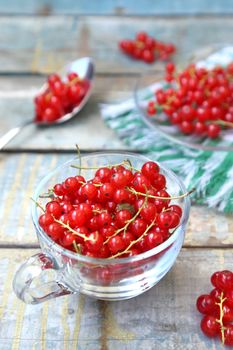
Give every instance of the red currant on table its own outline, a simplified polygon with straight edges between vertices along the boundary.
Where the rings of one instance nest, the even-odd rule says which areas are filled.
[[[215,337],[218,335],[219,329],[220,329],[219,324],[216,319],[216,317],[210,315],[205,315],[201,321],[201,325],[200,326],[202,331],[206,336],[211,337]]]
[[[205,294],[198,297],[196,304],[197,309],[200,313],[205,314],[201,321],[201,329],[204,334],[209,337],[215,337],[219,336],[223,344],[229,346],[233,346],[233,324],[232,326],[233,318],[233,273],[227,269],[223,271],[218,271],[212,274],[211,278],[211,282],[215,288],[209,294]]]
[[[34,119],[36,123],[51,123],[59,119],[65,114],[70,112],[77,106],[78,106],[86,94],[89,88],[89,81],[79,78],[75,72],[68,73],[66,81],[62,81],[61,77],[59,75],[55,74],[50,75],[47,80],[47,88],[40,94],[36,96],[34,100],[35,108],[35,119]]]
[[[136,34],[135,40],[121,40],[119,43],[119,47],[121,51],[132,58],[141,60],[149,64],[150,64],[157,60],[166,60],[170,58],[170,56],[174,54],[176,50],[175,46],[172,44],[168,44],[160,42],[147,34],[146,32],[140,32]],[[174,69],[171,63],[167,69],[169,73],[172,73]]]

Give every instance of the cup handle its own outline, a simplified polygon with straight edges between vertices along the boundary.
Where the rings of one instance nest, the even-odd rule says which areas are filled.
[[[69,294],[73,294],[74,293],[60,283],[56,281],[56,276],[59,268],[55,262],[52,257],[47,254],[41,252],[32,256],[24,263],[20,267],[16,273],[14,277],[13,284],[13,289],[18,298],[28,304],[37,304],[53,298]],[[46,281],[51,278],[52,273],[52,280]]]

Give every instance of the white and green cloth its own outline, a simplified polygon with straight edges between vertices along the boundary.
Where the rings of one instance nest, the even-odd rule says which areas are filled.
[[[233,212],[233,151],[202,151],[184,147],[174,143],[163,137],[154,130],[151,129],[144,123],[139,111],[138,112],[133,98],[117,104],[105,105],[101,105],[101,113],[104,120],[109,127],[115,130],[117,134],[126,144],[136,151],[142,152],[154,160],[162,163],[177,173],[183,180],[187,189],[196,188],[196,191],[192,197],[195,202],[199,204],[204,204],[225,212]],[[217,64],[225,65],[232,61],[233,63],[233,47],[226,47],[209,56],[205,61],[199,62],[199,65],[211,68]],[[233,146],[233,134],[231,142]]]

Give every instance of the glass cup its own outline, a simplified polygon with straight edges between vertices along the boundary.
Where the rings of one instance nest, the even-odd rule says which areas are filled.
[[[32,217],[41,249],[39,253],[32,256],[16,272],[13,283],[13,288],[17,296],[26,303],[36,304],[52,298],[68,294],[82,293],[91,297],[106,300],[121,300],[134,297],[148,290],[161,280],[164,275],[168,272],[174,263],[180,251],[184,238],[190,207],[190,199],[186,197],[178,200],[171,200],[175,204],[179,204],[183,210],[181,221],[174,233],[163,243],[155,248],[136,256],[126,258],[108,259],[92,258],[69,251],[54,242],[42,229],[37,222],[41,211],[36,204],[32,203]],[[71,165],[77,165],[82,167],[81,174],[87,179],[93,177],[95,170],[83,169],[117,164],[127,159],[131,162],[134,168],[139,169],[149,159],[143,156],[123,152],[121,153],[97,153],[83,156],[69,161],[56,169],[43,178],[36,190],[33,198],[43,205],[48,201],[39,196],[47,192],[56,183],[61,182],[69,176],[77,175],[78,170]],[[168,192],[172,197],[186,192],[184,184],[173,172],[160,165],[162,173],[166,176]]]

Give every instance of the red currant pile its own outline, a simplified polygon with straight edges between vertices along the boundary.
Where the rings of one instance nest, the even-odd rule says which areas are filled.
[[[227,270],[215,272],[211,277],[211,282],[214,288],[209,294],[205,294],[198,297],[196,304],[198,311],[204,315],[201,321],[201,329],[204,334],[209,337],[220,337],[222,343],[228,346],[233,346],[233,273]]]
[[[168,60],[171,55],[175,53],[176,49],[174,45],[170,43],[164,43],[155,39],[147,34],[146,32],[139,32],[136,36],[135,40],[123,40],[119,42],[119,46],[122,51],[127,55],[135,59],[141,60],[147,63],[152,63],[156,60]]]
[[[201,136],[212,138],[217,138],[220,134],[221,130],[228,127],[233,127],[233,63],[229,64],[226,68],[218,67],[208,70],[204,68],[198,68],[193,63],[180,73],[176,73],[176,66],[172,63],[166,64],[166,73],[165,80],[169,83],[166,88],[155,91],[155,100],[148,101],[147,112],[150,117],[155,117],[163,111],[167,117],[169,122],[177,127],[183,134],[195,134]]]
[[[139,171],[132,168],[130,161],[124,161],[120,164],[97,168],[93,173],[93,178],[87,180],[81,175],[74,176],[66,178],[63,183],[57,183],[49,193],[52,198],[46,205],[45,210],[38,202],[37,204],[44,212],[39,218],[39,224],[52,240],[69,250],[91,257],[100,258],[107,258],[128,257],[140,254],[157,246],[167,240],[174,230],[179,225],[183,211],[179,205],[170,203],[172,199],[184,198],[188,193],[172,198],[166,190],[166,178],[160,171],[158,164],[151,161],[146,162]]]
[[[35,122],[44,122],[48,123],[53,122],[61,117],[67,113],[71,112],[74,108],[74,107],[78,106],[86,94],[89,87],[89,81],[84,79],[80,79],[78,75],[74,72],[70,72],[67,76],[66,82],[65,80],[64,82],[58,74],[53,74],[48,77],[47,83],[47,87],[44,92],[35,97],[34,101],[35,105]]]

